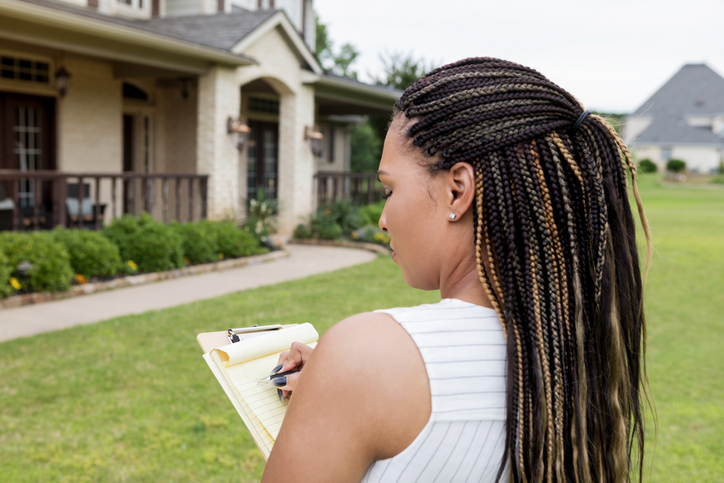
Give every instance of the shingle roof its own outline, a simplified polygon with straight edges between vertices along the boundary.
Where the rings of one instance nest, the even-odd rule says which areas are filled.
[[[705,64],[686,64],[679,71],[633,113],[633,116],[642,115],[651,115],[655,117],[662,115],[674,116],[703,114],[724,114],[724,79]]]
[[[265,21],[277,12],[277,10],[258,10],[256,11],[240,11],[211,15],[184,17],[171,17],[131,22],[138,28],[171,37],[223,50],[230,51],[241,40],[258,27]]]
[[[100,21],[132,28],[229,52],[233,46],[258,27],[279,10],[259,10],[255,11],[241,10],[229,13],[183,17],[158,18],[147,20],[130,20],[101,14],[92,9],[75,6],[62,2],[46,0],[25,0],[26,2],[61,11],[95,19]],[[238,55],[247,58],[248,56]]]
[[[687,124],[683,117],[666,115],[656,115],[651,125],[636,138],[635,144],[692,144],[724,146],[724,138],[713,133],[710,127],[694,127]]]

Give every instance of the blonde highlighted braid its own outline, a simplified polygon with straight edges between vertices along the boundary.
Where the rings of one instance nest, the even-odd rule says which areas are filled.
[[[473,166],[476,177],[476,197],[474,209],[475,251],[481,284],[499,315],[507,340],[507,424],[506,449],[499,476],[510,461],[512,481],[526,482],[628,482],[635,466],[641,480],[644,449],[642,407],[645,400],[645,318],[643,308],[643,285],[636,246],[635,224],[628,198],[627,169],[631,175],[634,196],[647,244],[646,271],[651,253],[650,233],[636,184],[636,170],[628,150],[614,130],[598,115],[581,116],[584,107],[571,95],[531,68],[493,58],[469,58],[434,70],[406,90],[396,105],[395,115],[403,115],[412,120],[406,133],[412,145],[427,153],[432,176],[462,161]]]

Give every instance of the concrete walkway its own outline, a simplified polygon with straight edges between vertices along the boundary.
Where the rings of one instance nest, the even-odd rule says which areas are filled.
[[[291,256],[271,262],[158,282],[136,287],[125,288],[40,304],[0,310],[0,341],[8,340],[73,326],[89,324],[116,317],[161,309],[248,289],[264,286],[348,267],[371,261],[378,255],[365,250],[335,247],[289,245]]]

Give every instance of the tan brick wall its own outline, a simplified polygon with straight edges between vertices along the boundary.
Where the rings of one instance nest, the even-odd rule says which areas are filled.
[[[64,66],[72,75],[70,87],[65,97],[58,102],[58,169],[64,171],[120,172],[122,168],[122,81],[114,78],[111,63],[99,62],[69,56],[64,59]]]
[[[212,68],[208,74],[199,77],[198,95],[197,154],[197,173],[210,175],[208,190],[208,215],[210,219],[238,218],[239,182],[239,152],[234,146],[232,137],[227,132],[227,116],[238,116],[240,109],[240,91],[235,70],[218,66]]]

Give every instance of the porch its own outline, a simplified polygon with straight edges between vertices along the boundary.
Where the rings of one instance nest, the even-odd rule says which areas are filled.
[[[124,214],[138,214],[148,212],[158,219],[167,222],[174,220],[182,222],[207,218],[208,175],[188,174],[110,173],[68,173],[44,170],[29,171],[11,170],[0,170],[0,230],[33,230],[50,229],[57,226],[98,229],[115,218]]]

